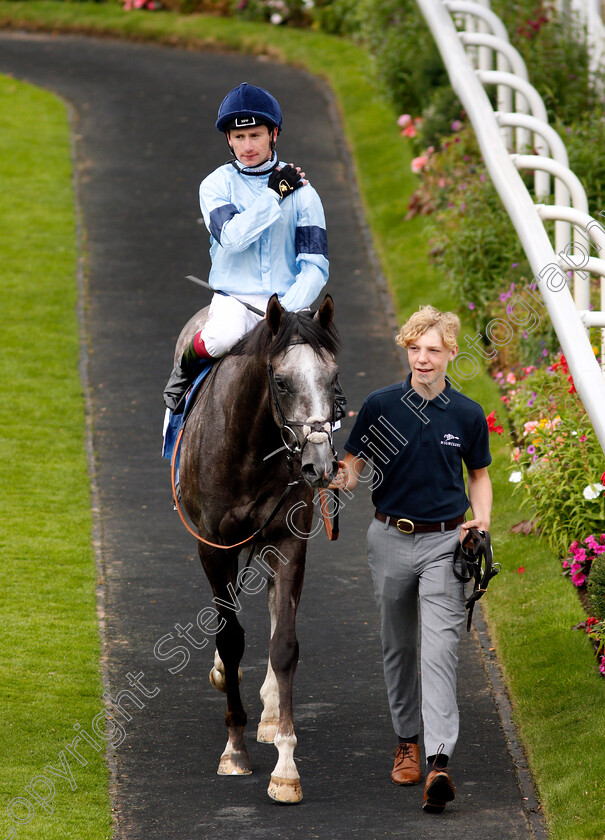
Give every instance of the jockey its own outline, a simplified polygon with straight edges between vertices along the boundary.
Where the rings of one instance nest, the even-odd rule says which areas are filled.
[[[216,359],[223,355],[262,318],[242,305],[248,303],[264,312],[269,299],[275,292],[286,311],[298,311],[309,307],[327,281],[329,268],[324,213],[320,198],[299,167],[279,161],[274,147],[282,126],[282,114],[278,102],[268,91],[243,82],[228,94],[220,105],[216,127],[225,134],[233,159],[218,168],[203,180],[199,189],[201,211],[210,236],[211,269],[208,282],[217,292],[212,299],[205,327],[195,335],[172,372],[164,392],[165,405],[175,414],[183,410],[182,398],[198,374],[201,360]]]

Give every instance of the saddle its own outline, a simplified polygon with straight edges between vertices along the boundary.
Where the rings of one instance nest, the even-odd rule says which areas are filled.
[[[470,528],[462,542],[457,545],[454,552],[453,565],[454,573],[457,579],[464,583],[474,580],[474,587],[472,593],[466,602],[466,609],[468,610],[467,631],[470,631],[474,604],[480,599],[487,589],[490,580],[497,575],[501,568],[499,563],[494,563],[490,533],[476,528]]]

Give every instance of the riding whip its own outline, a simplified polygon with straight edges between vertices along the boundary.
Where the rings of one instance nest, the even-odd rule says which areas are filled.
[[[215,289],[208,283],[205,281],[192,275],[189,275],[185,278],[201,286],[210,290],[214,293],[222,295],[226,297],[232,297],[240,303],[250,311],[262,317],[265,317],[265,312],[254,306],[241,300],[235,296],[221,290]]]

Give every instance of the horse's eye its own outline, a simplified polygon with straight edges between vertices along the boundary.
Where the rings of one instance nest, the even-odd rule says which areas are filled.
[[[275,376],[275,383],[278,389],[282,393],[288,393],[290,389],[289,388],[287,380],[283,377],[279,376]]]

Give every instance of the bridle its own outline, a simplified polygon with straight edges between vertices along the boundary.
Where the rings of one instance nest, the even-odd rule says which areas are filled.
[[[273,366],[270,359],[267,364],[270,404],[278,421],[281,439],[287,451],[287,458],[290,470],[292,470],[294,459],[302,460],[303,451],[308,443],[324,443],[328,441],[333,448],[332,434],[334,418],[334,404],[332,408],[332,416],[330,420],[313,419],[309,421],[296,421],[287,418],[281,404]],[[291,342],[286,349],[296,345],[307,344],[304,340],[300,339]],[[302,428],[304,437],[303,442],[301,443],[295,429]]]
[[[500,563],[493,563],[493,556],[490,533],[476,528],[470,528],[462,543],[457,543],[454,555],[454,573],[457,579],[464,583],[474,580],[474,589],[466,603],[466,609],[468,610],[467,631],[470,631],[473,609],[476,601],[480,599],[487,589],[489,582],[500,570]]]

